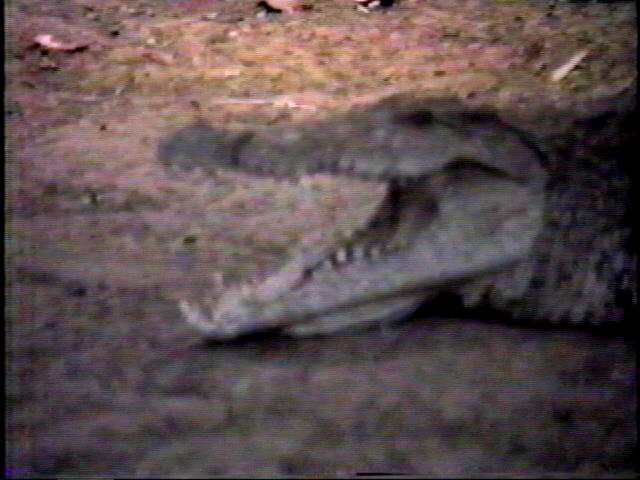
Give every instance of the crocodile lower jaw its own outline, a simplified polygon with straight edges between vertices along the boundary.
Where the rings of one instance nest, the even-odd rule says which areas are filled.
[[[452,253],[458,260],[418,248],[411,249],[372,260],[351,263],[339,271],[327,268],[317,271],[310,279],[306,272],[310,264],[302,257],[289,263],[280,271],[268,277],[261,284],[228,289],[218,300],[215,306],[204,306],[184,301],[180,302],[179,307],[186,321],[210,339],[226,340],[257,331],[275,329],[294,335],[326,334],[354,327],[398,320],[407,316],[432,295],[444,289],[451,289],[483,276],[504,271],[526,259],[531,242],[525,241],[509,252],[489,246],[466,256]],[[344,282],[343,288],[336,288],[335,282]],[[425,262],[432,267],[424,270]]]

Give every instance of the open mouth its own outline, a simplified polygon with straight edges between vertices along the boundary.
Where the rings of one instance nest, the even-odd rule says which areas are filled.
[[[314,254],[300,254],[275,273],[256,283],[239,285],[228,289],[210,310],[185,301],[179,304],[186,321],[210,338],[225,340],[256,331],[278,329],[293,335],[325,334],[354,327],[401,319],[410,314],[426,300],[440,291],[454,289],[479,277],[505,270],[526,258],[541,227],[544,201],[543,182],[539,179],[526,183],[490,169],[481,169],[470,163],[423,178],[406,181],[390,181],[386,197],[367,226],[335,249]]]

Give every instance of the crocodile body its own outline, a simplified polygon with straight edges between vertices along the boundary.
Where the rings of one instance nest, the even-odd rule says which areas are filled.
[[[177,132],[159,146],[159,160],[168,167],[213,171],[219,167],[243,169],[258,174],[293,177],[319,172],[386,180],[388,194],[366,228],[332,251],[300,255],[256,286],[228,289],[211,310],[186,301],[179,303],[185,319],[211,338],[227,339],[261,330],[277,329],[293,335],[325,334],[359,326],[402,319],[442,292],[453,292],[469,307],[487,306],[509,314],[511,318],[532,321],[606,324],[624,321],[636,303],[635,256],[629,219],[630,178],[620,160],[625,149],[611,141],[612,132],[584,133],[593,145],[551,141],[547,135],[526,134],[504,122],[497,114],[467,107],[453,99],[420,99],[396,95],[371,107],[355,109],[341,118],[311,125],[275,126],[250,132],[226,132],[198,123]],[[608,128],[616,122],[605,117]]]

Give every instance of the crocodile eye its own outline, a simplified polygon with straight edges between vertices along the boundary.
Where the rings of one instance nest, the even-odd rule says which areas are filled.
[[[415,127],[423,127],[431,124],[434,118],[433,114],[430,110],[423,109],[401,114],[396,117],[396,121],[401,124],[403,124]]]
[[[461,120],[465,123],[469,124],[491,122],[497,122],[498,118],[492,111],[486,111],[479,110],[475,111],[466,111],[462,112],[461,116]]]

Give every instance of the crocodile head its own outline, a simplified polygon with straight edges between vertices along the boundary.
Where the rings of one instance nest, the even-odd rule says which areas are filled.
[[[517,131],[491,113],[468,110],[452,99],[413,101],[392,98],[372,107],[357,109],[341,118],[306,126],[280,126],[249,133],[220,132],[201,124],[180,131],[160,145],[159,156],[163,164],[175,166],[182,162],[208,169],[231,167],[269,175],[298,175],[322,171],[387,180],[388,194],[366,228],[335,249],[314,254],[300,254],[260,283],[229,288],[211,308],[182,300],[179,306],[186,320],[212,339],[227,339],[261,330],[276,329],[295,335],[329,333],[351,327],[401,319],[437,293],[450,289],[460,294],[468,305],[476,304],[488,295],[503,303],[523,298],[533,279],[535,262],[531,261],[535,244],[545,228],[548,174],[543,155]]]

